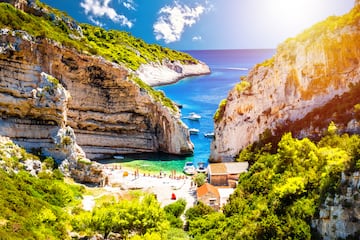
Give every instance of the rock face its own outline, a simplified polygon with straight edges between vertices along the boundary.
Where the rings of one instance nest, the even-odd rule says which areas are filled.
[[[360,226],[360,200],[359,198],[360,194],[359,190],[360,184],[360,175],[358,171],[349,176],[342,174],[341,186],[342,185],[343,194],[332,197],[327,197],[326,201],[320,208],[319,218],[312,221],[312,226],[320,233],[324,240],[341,239],[345,239],[351,236],[358,237]]]
[[[25,33],[1,30],[0,41],[0,135],[7,136],[28,149],[37,148],[46,151],[56,148],[54,141],[60,130],[67,126],[72,128],[76,136],[76,142],[90,159],[107,157],[118,154],[161,151],[174,154],[192,154],[193,146],[189,139],[189,134],[186,126],[182,123],[178,112],[172,112],[161,104],[155,101],[147,92],[132,81],[132,77],[128,70],[101,58],[80,54],[70,49],[64,48],[49,40],[43,39],[34,39]],[[59,80],[52,83],[45,83],[42,76],[46,73]],[[57,91],[57,86],[63,86],[67,96]]]
[[[249,74],[246,80],[250,84],[245,88],[239,85],[230,91],[226,103],[221,110],[221,115],[215,124],[215,138],[211,147],[211,160],[215,162],[233,160],[242,148],[260,139],[260,135],[265,133],[280,134],[286,131],[292,131],[294,136],[318,134],[333,120],[337,124],[347,126],[350,121],[354,119],[354,105],[360,102],[359,84],[360,80],[360,52],[359,48],[360,36],[359,4],[349,14],[345,15],[338,20],[331,19],[326,23],[317,25],[295,38],[289,39],[279,46],[274,57],[267,61],[254,67]]]

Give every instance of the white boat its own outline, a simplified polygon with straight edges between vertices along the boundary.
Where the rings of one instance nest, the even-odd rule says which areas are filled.
[[[124,159],[124,156],[118,155],[113,156],[114,159]]]
[[[209,138],[214,138],[214,132],[210,132],[208,133],[204,133],[204,137]]]
[[[200,173],[207,173],[207,168],[204,162],[200,162],[199,161],[198,166],[196,169],[197,172]]]
[[[193,112],[191,112],[186,118],[190,120],[192,120],[197,121],[201,119],[201,116],[200,115]]]
[[[193,163],[191,162],[186,162],[183,168],[183,172],[186,174],[190,175],[194,175],[196,173],[196,169]]]
[[[200,130],[199,132],[199,129],[194,128],[190,128],[189,131],[190,135],[195,135],[199,134]]]

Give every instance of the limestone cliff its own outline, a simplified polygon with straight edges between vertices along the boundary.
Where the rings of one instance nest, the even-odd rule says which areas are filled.
[[[92,162],[86,158],[85,154],[77,144],[74,132],[70,127],[66,127],[67,119],[67,106],[70,95],[59,82],[57,79],[43,72],[40,73],[39,79],[34,82],[29,81],[19,82],[14,81],[9,74],[8,70],[2,65],[1,72],[5,74],[0,79],[0,94],[1,98],[0,107],[1,116],[0,120],[0,138],[8,140],[1,135],[13,137],[16,142],[30,150],[41,153],[46,156],[52,156],[59,163],[61,163],[60,168],[65,175],[72,177],[80,182],[102,183],[103,178],[102,170],[97,164]],[[28,160],[25,164],[30,171],[35,173],[41,168],[37,161]],[[36,172],[32,166],[37,166]],[[2,49],[2,53],[7,52]]]
[[[160,151],[176,154],[192,154],[193,146],[189,139],[189,134],[186,126],[181,122],[179,113],[164,106],[131,79],[134,78],[127,69],[117,64],[109,62],[101,58],[79,53],[71,49],[63,47],[53,41],[39,38],[35,39],[24,32],[3,30],[0,37],[0,130],[0,135],[8,136],[21,145],[29,149],[34,148],[48,149],[53,148],[54,136],[61,126],[69,126],[75,131],[77,145],[81,146],[88,158],[100,158],[118,154],[141,152],[155,152]],[[42,72],[49,74],[60,81],[54,85],[63,85],[69,95],[64,110],[63,96],[54,95],[54,86],[42,86]]]
[[[359,192],[360,182],[360,173],[355,171],[352,175],[348,176],[344,173],[342,174],[341,185],[342,194],[337,194],[333,197],[327,197],[324,203],[320,207],[319,215],[317,219],[312,220],[312,226],[320,233],[324,240],[341,239],[350,239],[351,235],[355,239],[359,236],[360,222],[359,224],[360,216],[360,201],[359,197],[360,191]]]
[[[292,131],[294,136],[315,136],[322,133],[330,121],[334,121],[342,130],[349,126],[354,130],[359,130],[359,124],[355,118],[354,106],[360,102],[359,84],[360,80],[360,8],[358,4],[351,12],[341,17],[331,17],[325,21],[316,25],[295,38],[289,39],[279,46],[275,55],[265,62],[254,67],[244,81],[231,90],[227,98],[220,107],[216,116],[215,127],[215,137],[211,149],[211,161],[225,161],[234,159],[241,149],[267,135],[279,135],[287,131]]]

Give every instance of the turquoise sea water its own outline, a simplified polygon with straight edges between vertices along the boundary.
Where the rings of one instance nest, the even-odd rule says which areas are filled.
[[[195,128],[200,130],[199,135],[191,135],[191,139],[195,146],[194,156],[186,157],[173,156],[165,154],[145,154],[133,156],[125,156],[125,159],[119,160],[114,160],[114,162],[121,162],[124,166],[137,167],[144,171],[148,170],[151,171],[168,171],[175,170],[180,173],[186,161],[192,161],[195,165],[199,162],[207,162],[210,154],[210,148],[211,138],[204,137],[204,133],[213,132],[213,116],[221,100],[227,97],[228,93],[236,83],[240,82],[240,77],[248,74],[249,71],[255,64],[260,63],[269,58],[276,52],[272,49],[268,50],[206,50],[188,51],[192,56],[206,63],[211,68],[211,74],[208,75],[186,78],[176,83],[169,85],[156,87],[156,89],[164,91],[168,97],[177,103],[183,106],[181,110],[183,117],[188,116],[192,111],[202,116],[200,121],[192,121],[186,118],[182,119],[189,128]]]

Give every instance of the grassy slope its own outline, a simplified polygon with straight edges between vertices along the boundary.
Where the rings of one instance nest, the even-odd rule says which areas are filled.
[[[101,56],[108,60],[121,64],[135,71],[142,63],[169,61],[179,61],[183,63],[195,63],[198,61],[187,54],[176,51],[153,44],[148,44],[138,38],[133,37],[129,33],[115,30],[107,31],[101,28],[86,24],[78,24],[70,17],[66,14],[41,3],[37,3],[43,9],[41,17],[29,14],[14,8],[11,4],[0,3],[0,28],[9,28],[13,30],[24,30],[34,37],[51,39],[60,43],[64,46],[70,47],[84,53]],[[83,33],[83,37],[75,27],[81,26]]]
[[[66,239],[70,223],[70,216],[68,212],[81,203],[80,202],[82,188],[78,185],[68,184],[63,181],[61,173],[57,170],[51,171],[54,160],[47,158],[42,162],[43,171],[38,174],[38,177],[34,177],[24,170],[23,165],[19,163],[29,159],[39,159],[37,156],[30,154],[10,141],[6,141],[0,138],[0,233],[1,239]]]
[[[86,24],[78,24],[66,14],[37,1],[38,6],[45,12],[41,17],[26,13],[15,8],[11,4],[0,3],[0,28],[7,28],[13,30],[21,30],[25,31],[37,39],[47,38],[60,43],[65,47],[73,48],[77,51],[85,54],[101,56],[108,60],[124,66],[130,69],[135,70],[142,64],[153,62],[161,63],[166,60],[170,62],[177,61],[184,63],[197,63],[198,61],[187,54],[173,50],[154,44],[148,44],[138,38],[133,37],[129,33],[115,30],[106,31],[104,29]],[[156,91],[135,76],[131,78],[138,86],[145,90],[152,96],[154,100],[159,102],[174,112],[178,111],[177,107],[162,92]],[[82,31],[76,29],[77,25],[81,27]]]
[[[73,184],[71,180],[63,178],[59,170],[52,170],[54,161],[48,157],[42,160],[42,170],[37,176],[33,176],[24,170],[23,162],[32,159],[39,160],[37,156],[30,154],[12,142],[0,136],[0,239],[5,240],[10,239],[14,240],[21,239],[70,239],[69,232],[79,233],[83,236],[95,236],[98,232],[106,235],[110,232],[120,233],[124,239],[188,239],[187,235],[182,229],[183,223],[179,218],[185,207],[175,216],[172,212],[163,209],[153,195],[134,191],[119,195],[100,188],[86,188],[77,184]],[[93,196],[97,198],[95,208],[91,211],[83,211],[82,206],[82,198],[84,194]],[[168,217],[180,226],[171,226]]]

